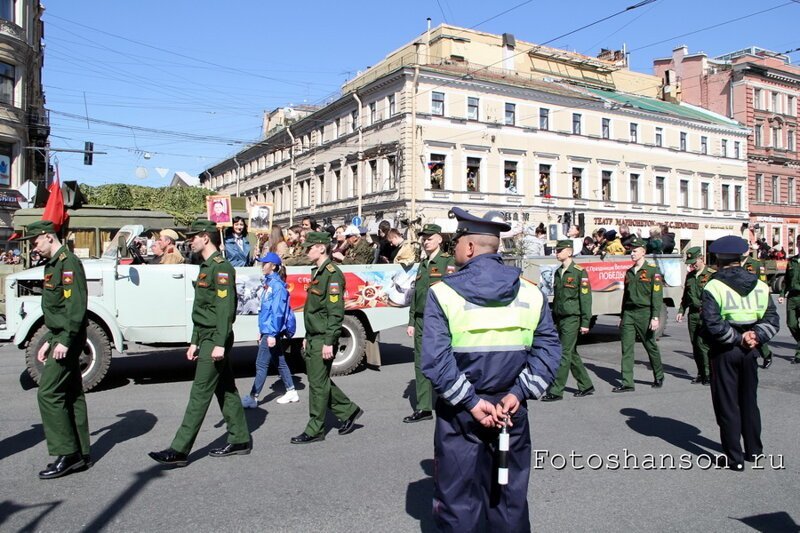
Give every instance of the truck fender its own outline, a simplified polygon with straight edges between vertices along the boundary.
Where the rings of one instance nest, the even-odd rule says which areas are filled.
[[[99,325],[110,331],[114,347],[120,354],[123,350],[123,338],[115,319],[105,308],[90,303],[88,307],[88,312],[97,316]],[[22,322],[14,338],[14,344],[19,347],[28,337],[34,325],[44,317],[40,307],[34,312],[29,313]]]

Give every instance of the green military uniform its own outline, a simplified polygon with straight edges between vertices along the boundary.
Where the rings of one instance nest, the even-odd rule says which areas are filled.
[[[372,264],[374,261],[374,247],[362,237],[354,246],[349,246],[344,254],[343,264]]]
[[[697,376],[693,383],[709,384],[710,377],[708,352],[709,348],[701,331],[702,322],[701,318],[702,294],[705,286],[711,279],[716,270],[706,266],[701,271],[687,272],[684,284],[684,289],[678,313],[685,316],[687,320],[690,341],[692,345],[694,359],[697,367]],[[698,247],[692,247],[687,250],[686,264],[695,264],[698,257],[702,255],[702,249]]]
[[[283,261],[284,266],[307,266],[312,264],[311,260],[308,258],[302,245],[298,244],[297,245],[290,247],[287,253],[287,257]]]
[[[341,270],[328,259],[318,268],[313,266],[303,311],[306,334],[305,359],[309,388],[309,412],[310,418],[304,433],[310,437],[324,436],[326,411],[328,407],[339,420],[347,420],[360,409],[329,379],[333,358],[325,361],[322,357],[322,349],[325,344],[333,347],[335,357],[344,317],[345,278]],[[310,233],[306,245],[315,244],[313,236],[326,234]]]
[[[800,317],[800,254],[790,257],[787,263],[787,267],[784,279],[784,285],[780,295],[786,299],[786,309],[787,325],[793,337],[797,343],[793,364],[800,364],[800,325],[797,318]]]
[[[553,282],[553,292],[552,313],[562,347],[562,358],[554,381],[549,390],[549,395],[559,398],[562,396],[570,371],[578,383],[579,395],[594,388],[592,382],[576,349],[580,328],[589,328],[592,315],[592,294],[587,272],[579,265],[573,261],[566,268],[563,264],[556,270]],[[567,248],[573,248],[572,240],[562,240],[557,243],[557,251]]]
[[[246,444],[250,442],[250,435],[233,374],[230,353],[234,340],[233,327],[237,306],[235,268],[216,250],[201,265],[195,285],[195,295],[192,313],[193,328],[191,343],[197,347],[196,369],[190,397],[182,423],[171,445],[172,449],[180,453],[189,454],[209,407],[212,398],[215,394],[227,426],[229,444]],[[219,346],[225,349],[224,359],[214,361],[211,356],[213,348]],[[216,231],[212,225],[209,231]]]
[[[742,267],[750,273],[756,275],[761,282],[768,283],[767,279],[766,268],[761,261],[750,256],[748,256],[742,264]],[[770,366],[772,359],[772,354],[771,350],[767,344],[760,344],[758,349],[763,359],[764,364],[763,365],[765,369]]]
[[[622,350],[622,388],[630,390],[634,388],[634,349],[636,338],[640,339],[648,354],[654,376],[654,387],[660,387],[664,377],[660,351],[655,339],[655,332],[650,329],[651,319],[660,317],[663,301],[663,277],[655,262],[647,261],[637,270],[635,264],[625,273],[622,305],[621,340]],[[638,238],[634,243],[634,247],[645,247],[645,243]]]
[[[90,451],[87,407],[83,390],[80,363],[80,358],[86,343],[88,293],[86,279],[82,262],[65,246],[61,246],[45,265],[42,304],[45,325],[49,331],[44,340],[50,344],[40,379],[37,397],[49,455],[62,456],[78,453],[87,457]],[[53,359],[53,350],[59,344],[68,347],[66,357],[59,360]],[[51,223],[47,233],[55,232]]]
[[[424,259],[420,262],[410,305],[408,325],[414,327],[414,357],[416,400],[416,411],[432,411],[433,404],[431,383],[423,374],[421,368],[421,360],[422,340],[424,321],[424,311],[429,289],[432,284],[441,280],[443,276],[452,273],[456,270],[454,259],[451,255],[440,250],[433,257]],[[441,228],[433,224],[424,225],[421,235],[441,233]]]

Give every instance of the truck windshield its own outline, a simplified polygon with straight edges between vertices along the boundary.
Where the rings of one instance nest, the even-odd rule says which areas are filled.
[[[102,257],[109,259],[115,259],[118,254],[117,246],[120,237],[123,237],[126,243],[130,242],[133,236],[131,231],[127,228],[123,228],[115,234],[107,245],[103,253]]]

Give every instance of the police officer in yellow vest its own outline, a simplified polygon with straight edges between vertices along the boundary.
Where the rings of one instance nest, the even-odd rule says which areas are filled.
[[[479,530],[486,519],[489,531],[530,531],[527,494],[530,473],[531,447],[526,400],[542,397],[553,379],[561,358],[561,348],[546,299],[535,284],[520,278],[520,269],[504,265],[497,251],[500,243],[499,234],[510,229],[508,224],[474,216],[459,208],[452,208],[458,223],[454,256],[459,270],[431,286],[426,304],[422,348],[422,371],[431,381],[437,394],[434,445],[434,517],[441,530],[457,532]],[[493,460],[498,440],[498,425],[507,425],[510,438],[508,457],[508,485],[493,485]]]
[[[757,403],[757,387],[758,383],[757,364],[758,348],[774,337],[779,330],[779,320],[768,285],[741,267],[741,257],[747,250],[747,242],[739,237],[728,236],[717,240],[709,246],[709,252],[716,254],[716,262],[719,270],[705,286],[702,295],[702,315],[704,331],[710,347],[711,387],[713,405],[720,431],[721,441],[725,459],[721,465],[737,471],[743,471],[744,461],[751,461],[762,452],[760,412]],[[743,452],[740,438],[744,444]]]
[[[41,479],[53,479],[91,466],[87,407],[83,391],[80,363],[80,358],[85,347],[88,323],[87,318],[88,295],[86,278],[81,261],[61,243],[52,221],[35,221],[26,228],[26,239],[33,239],[34,248],[47,261],[44,268],[43,292],[41,305],[48,334],[37,355],[37,360],[43,364],[37,397],[49,454],[56,456],[56,460],[38,474]]]

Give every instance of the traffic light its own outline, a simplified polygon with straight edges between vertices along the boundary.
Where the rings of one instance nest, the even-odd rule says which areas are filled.
[[[92,165],[93,159],[93,142],[85,141],[84,156],[84,165]]]

